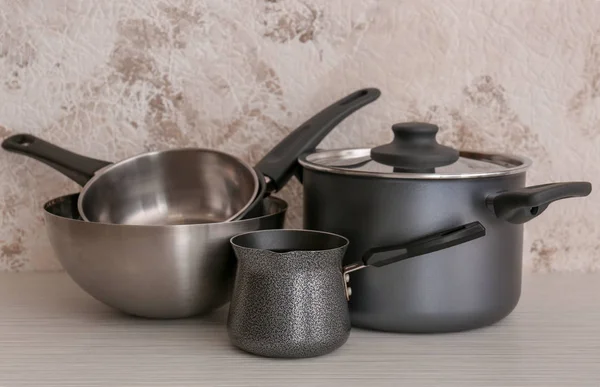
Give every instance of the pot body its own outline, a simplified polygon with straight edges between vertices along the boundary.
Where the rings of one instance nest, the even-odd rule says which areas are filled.
[[[264,200],[264,213],[260,217],[230,222],[188,225],[158,226],[139,226],[86,222],[81,219],[77,210],[78,193],[50,200],[44,207],[44,214],[48,236],[53,249],[66,272],[84,291],[105,304],[128,314],[150,318],[180,318],[206,314],[229,302],[235,275],[236,259],[228,240],[236,234],[257,230],[283,228],[288,203],[272,196]]]
[[[323,251],[293,251],[285,253],[245,248],[233,245],[238,261],[238,268],[227,323],[229,336],[233,345],[248,352],[265,357],[290,358],[303,358],[324,355],[342,346],[348,339],[351,327],[341,263],[345,248],[341,248]]]
[[[349,239],[350,243],[343,264],[358,262],[365,251],[373,247],[398,244],[432,232],[472,221],[480,221],[486,227],[486,236],[471,242],[390,265],[384,268],[369,267],[351,274],[352,296],[350,300],[351,321],[353,326],[369,329],[398,332],[447,332],[471,329],[495,323],[510,314],[517,304],[521,293],[523,226],[509,223],[499,219],[485,205],[486,196],[501,191],[522,188],[525,184],[525,173],[487,178],[467,179],[414,180],[402,179],[378,179],[364,176],[354,176],[304,169],[304,228],[337,233]]]

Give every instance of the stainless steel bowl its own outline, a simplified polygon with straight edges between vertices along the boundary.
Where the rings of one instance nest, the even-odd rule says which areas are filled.
[[[50,200],[43,207],[48,237],[55,253],[66,272],[84,291],[105,304],[128,314],[150,318],[180,318],[205,314],[227,303],[230,299],[235,273],[236,259],[228,240],[235,235],[255,230],[283,228],[288,205],[284,200],[271,196],[265,199],[263,216],[239,221],[203,224],[155,226],[149,225],[127,225],[86,222],[82,220],[77,209],[78,194],[71,194]]]

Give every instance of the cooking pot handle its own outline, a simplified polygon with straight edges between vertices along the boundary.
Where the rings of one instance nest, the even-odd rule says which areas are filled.
[[[94,175],[95,172],[112,163],[79,155],[45,141],[30,134],[16,134],[5,139],[2,143],[2,148],[8,151],[28,156],[41,162],[51,167],[57,171],[68,177],[83,187]]]
[[[296,171],[298,167],[297,159],[303,154],[314,150],[333,128],[354,112],[379,98],[381,94],[380,90],[376,88],[366,88],[355,92],[330,105],[302,124],[279,143],[258,162],[255,167],[271,180],[269,186],[276,191],[280,190],[295,173],[301,182],[302,174]]]
[[[552,202],[563,199],[574,197],[584,197],[590,195],[592,188],[591,183],[587,182],[569,182],[565,183],[554,183],[539,185],[511,191],[497,193],[486,198],[486,204],[494,213],[499,218],[514,224],[522,224],[540,215]]]
[[[374,248],[367,251],[363,256],[362,263],[346,266],[343,272],[348,273],[369,266],[380,267],[418,256],[434,252],[448,248],[480,238],[486,235],[486,230],[480,222],[476,221],[461,226],[448,229],[399,245]]]

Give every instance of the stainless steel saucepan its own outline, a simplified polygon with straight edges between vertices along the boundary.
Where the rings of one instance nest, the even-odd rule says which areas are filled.
[[[150,152],[134,156],[113,164],[108,162],[81,156],[28,134],[18,134],[3,140],[2,148],[33,157],[69,177],[83,187],[78,200],[78,211],[85,221],[134,225],[170,225],[225,222],[243,218],[251,213],[262,201],[265,196],[280,189],[291,177],[300,155],[315,148],[333,127],[355,111],[378,98],[381,92],[376,89],[363,89],[350,94],[321,111],[290,134],[265,156],[254,168],[239,158],[216,150],[201,148],[187,148]]]
[[[69,151],[29,134],[16,134],[4,140],[1,146],[6,150],[32,157],[62,173],[83,187],[78,200],[78,210],[83,220],[96,222],[135,225],[166,225],[211,223],[231,220],[241,211],[245,210],[256,199],[258,192],[258,175],[252,167],[238,158],[215,150],[199,148],[185,148],[143,153],[115,163],[90,158]]]

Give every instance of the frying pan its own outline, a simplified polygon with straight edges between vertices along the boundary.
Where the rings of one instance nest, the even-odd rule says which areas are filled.
[[[16,134],[4,140],[2,146],[5,150],[29,156],[57,170],[83,187],[78,200],[78,210],[84,221],[136,225],[169,225],[225,222],[244,218],[260,212],[260,206],[264,198],[282,188],[293,175],[299,155],[315,148],[334,127],[355,111],[378,98],[381,92],[374,88],[366,88],[352,93],[319,112],[287,136],[262,159],[254,168],[238,158],[220,151],[203,148],[183,148],[144,153],[113,163],[86,157],[61,148],[29,134]]]

